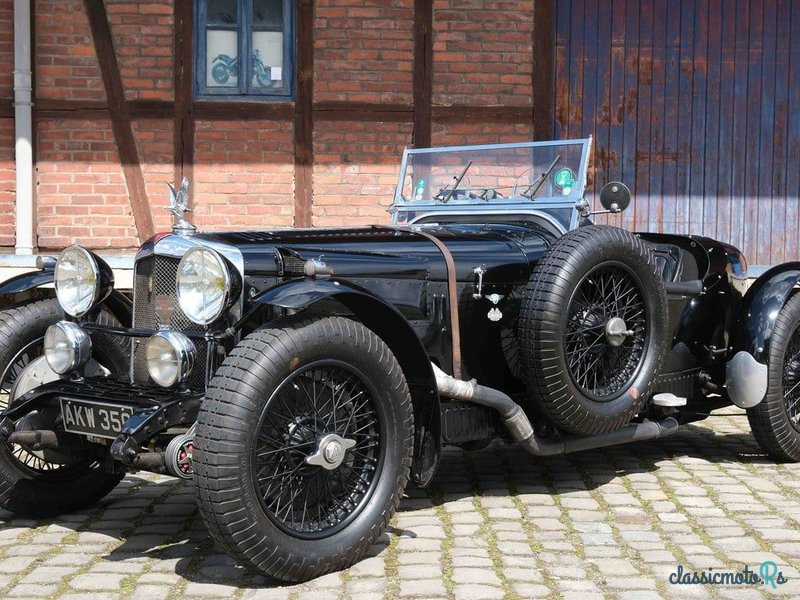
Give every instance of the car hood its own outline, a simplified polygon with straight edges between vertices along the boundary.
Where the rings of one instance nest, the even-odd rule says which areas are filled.
[[[441,240],[453,256],[459,281],[473,280],[475,267],[481,267],[493,281],[510,283],[527,279],[533,265],[553,240],[546,231],[527,225],[499,224],[460,225],[428,226],[419,229],[378,226],[328,229],[321,228],[198,234],[198,240],[234,246],[242,253],[246,276],[269,276],[283,273],[287,276],[302,276],[302,264],[309,259],[320,260],[333,269],[335,277],[356,279],[382,277],[444,281],[447,275],[445,262],[441,251],[422,231]]]

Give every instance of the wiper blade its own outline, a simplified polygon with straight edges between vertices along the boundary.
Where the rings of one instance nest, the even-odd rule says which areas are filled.
[[[438,191],[435,198],[439,198],[446,191],[448,191],[447,195],[441,198],[442,203],[447,203],[452,197],[471,165],[473,161],[470,161],[458,176],[454,176],[454,181],[452,185],[445,186]]]
[[[542,173],[538,179],[530,184],[521,195],[528,196],[533,200],[533,197],[550,174],[556,165],[561,159],[561,155],[557,155],[547,169]]]

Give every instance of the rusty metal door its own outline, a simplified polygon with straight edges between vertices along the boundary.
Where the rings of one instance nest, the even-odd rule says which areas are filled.
[[[800,188],[800,3],[784,0],[565,0],[556,2],[555,103],[555,137],[596,136],[590,180],[594,193],[610,178],[625,181],[634,193],[634,202],[622,217],[611,217],[608,221],[631,229],[700,234],[730,242],[742,249],[751,264],[766,265],[800,258],[798,195]]]

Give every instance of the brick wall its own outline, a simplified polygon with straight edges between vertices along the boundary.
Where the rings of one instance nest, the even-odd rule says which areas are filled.
[[[13,0],[0,0],[0,65],[13,65],[14,58],[13,33]],[[4,68],[0,67],[0,97],[10,98],[13,94],[13,67],[9,68]]]
[[[95,248],[130,248],[138,245],[126,187],[109,119],[77,120],[45,120],[38,127],[38,184],[37,188],[38,210],[38,243],[41,248],[61,248],[72,243],[88,243]]]
[[[88,22],[82,0],[38,0],[35,7],[36,89],[37,97],[42,98],[68,100],[105,100],[105,92]]]
[[[434,104],[444,104],[529,106],[531,102],[532,40],[532,22],[533,0],[525,2],[512,2],[500,0],[435,0],[434,5],[434,71],[433,96]]]
[[[373,0],[322,0],[316,3],[314,84],[316,100],[334,100],[411,103],[412,98],[413,39],[410,34],[413,26],[413,0],[397,0],[390,3]]]
[[[412,144],[414,0],[319,0],[315,1],[314,102],[368,103],[407,107],[408,123],[316,119],[313,135],[314,158],[312,208],[313,226],[386,223],[403,148]],[[38,119],[37,147],[38,244],[43,248],[54,248],[79,241],[98,248],[134,248],[138,243],[127,190],[107,112],[84,112],[78,117],[59,119],[49,117]],[[294,143],[292,122],[217,117],[213,120],[196,119],[194,158],[194,221],[204,229],[236,229],[292,226],[294,218]],[[433,105],[498,106],[530,106],[532,0],[517,2],[494,0],[434,0]],[[36,83],[39,100],[99,103],[106,99],[83,0],[35,0]],[[105,0],[126,99],[174,102],[174,0]],[[173,116],[168,108],[152,118],[133,118],[132,127],[156,230],[167,230],[171,219],[163,209],[167,199],[165,182],[173,179]],[[457,119],[433,124],[433,143],[437,145],[530,140],[530,124],[488,123]],[[0,247],[13,244],[13,132],[13,119],[0,120]],[[12,0],[0,0],[0,99],[12,96]]]
[[[288,227],[293,224],[294,173],[293,158],[293,129],[290,123],[269,121],[198,121],[196,125],[195,142],[194,195],[196,211],[193,215],[194,223],[201,229],[229,230],[253,228]]]
[[[392,201],[403,148],[411,145],[411,125],[404,123],[337,122],[317,123],[314,134],[314,147],[315,159],[313,185],[313,225],[318,226],[359,225],[388,222],[389,216],[386,209]]]
[[[13,119],[0,119],[0,246],[13,246],[15,237],[14,222],[15,210],[14,206],[15,172],[13,159],[14,149],[14,124]]]
[[[108,16],[127,98],[156,99],[172,99],[174,90],[173,31],[173,3],[156,0],[137,1],[106,0]]]
[[[166,182],[172,182],[174,175],[173,164],[173,121],[168,119],[137,119],[132,124],[147,194],[156,231],[166,231],[170,228],[171,216],[164,208],[169,203],[169,194]]]
[[[14,162],[14,120],[7,118],[0,118],[0,246],[10,246],[14,244],[14,217],[15,213],[14,204],[15,177]],[[13,65],[13,16],[12,12],[13,0],[0,0],[0,65]],[[13,94],[13,68],[0,68],[0,98],[11,98]]]

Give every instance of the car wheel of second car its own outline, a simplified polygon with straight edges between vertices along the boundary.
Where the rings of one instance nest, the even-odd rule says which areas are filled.
[[[15,444],[0,444],[0,506],[25,516],[42,517],[67,513],[90,506],[108,494],[121,481],[122,473],[107,473],[103,460],[97,452],[91,453],[89,446],[73,438],[72,454],[68,455],[54,451],[34,451]],[[43,299],[0,312],[0,364],[4,368],[0,375],[0,409],[5,409],[22,392],[14,385],[22,379],[27,379],[26,386],[32,383],[25,370],[37,360],[48,380],[57,379],[57,375],[48,369],[42,355],[44,336],[48,327],[63,318],[64,314],[56,299]],[[128,364],[125,348],[108,336],[102,336],[105,343],[96,345],[93,354],[96,363],[111,371],[121,372]],[[97,323],[114,326],[120,323],[110,314],[102,310],[96,319]]]

